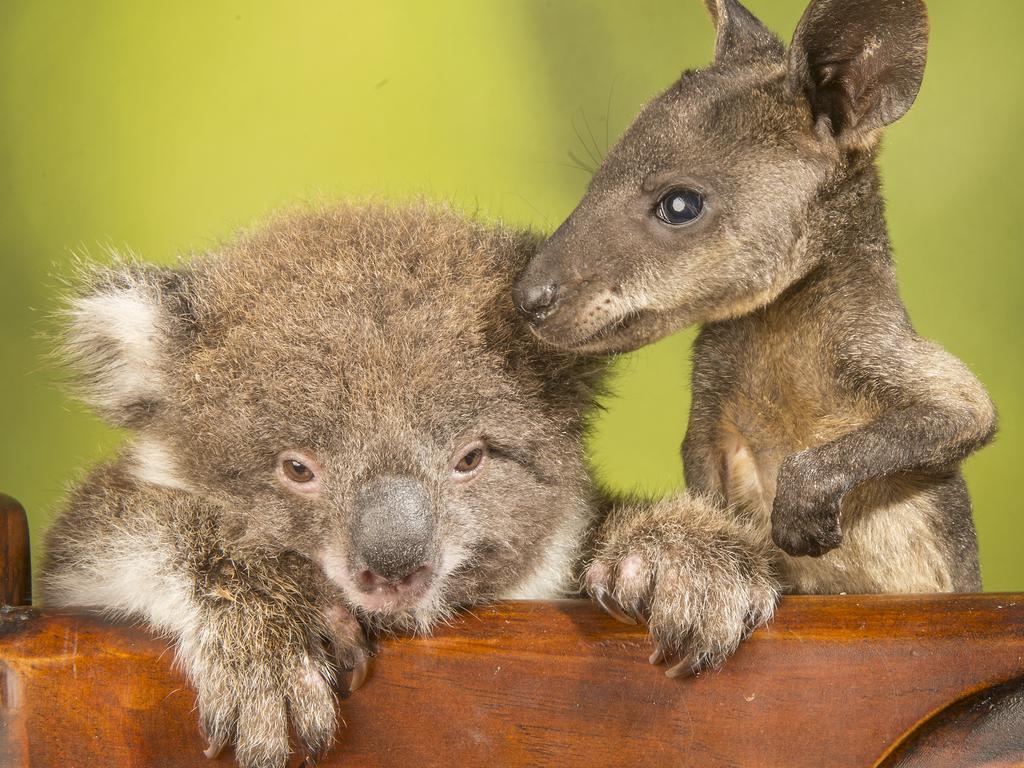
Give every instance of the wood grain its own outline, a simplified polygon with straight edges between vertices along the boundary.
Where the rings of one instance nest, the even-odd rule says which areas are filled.
[[[870,766],[892,753],[909,733],[922,734],[921,725],[966,697],[1024,675],[1024,595],[955,595],[951,596],[787,597],[771,627],[758,631],[720,671],[672,681],[645,661],[650,647],[642,629],[617,624],[586,602],[512,603],[477,609],[429,638],[384,640],[366,685],[341,704],[340,739],[321,766],[615,766]],[[205,766],[191,688],[172,667],[166,644],[138,628],[106,624],[92,616],[7,610],[0,621],[0,662],[3,728],[0,740],[1,766]],[[232,765],[228,749],[214,765]]]

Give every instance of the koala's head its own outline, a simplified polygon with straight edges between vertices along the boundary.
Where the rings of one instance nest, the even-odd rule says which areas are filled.
[[[921,84],[926,56],[927,17],[921,0],[815,0],[802,16],[789,50],[736,0],[706,0],[718,31],[714,64],[703,70],[686,72],[674,85],[648,103],[606,158],[579,205],[533,259],[515,285],[515,302],[541,338],[557,346],[591,352],[623,351],[640,346],[693,323],[724,320],[766,305],[813,267],[815,256],[801,241],[818,194],[826,194],[870,158],[882,128],[909,110]]]
[[[568,585],[567,570],[589,516],[591,490],[582,457],[581,436],[600,368],[582,358],[543,353],[518,318],[509,297],[511,282],[538,244],[532,235],[472,222],[453,212],[420,205],[397,207],[370,205],[295,212],[175,269],[129,264],[98,270],[70,308],[67,348],[85,398],[110,421],[135,432],[126,460],[136,479],[204,497],[221,517],[223,536],[233,546],[296,551],[317,561],[357,608],[382,625],[423,628],[456,606],[495,596],[550,594]]]

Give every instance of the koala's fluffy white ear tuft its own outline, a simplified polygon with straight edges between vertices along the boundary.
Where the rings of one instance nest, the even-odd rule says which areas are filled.
[[[160,408],[165,390],[165,360],[180,341],[181,309],[184,303],[184,274],[173,270],[129,265],[95,272],[89,276],[87,289],[67,302],[63,354],[75,377],[77,394],[107,419],[118,426],[138,427],[150,420]]]

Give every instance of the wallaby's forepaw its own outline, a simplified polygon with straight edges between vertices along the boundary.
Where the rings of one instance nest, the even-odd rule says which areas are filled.
[[[628,623],[646,620],[655,646],[650,663],[676,658],[666,673],[672,677],[718,666],[732,653],[751,630],[771,618],[779,591],[767,547],[756,542],[744,529],[725,518],[725,513],[696,498],[686,496],[643,507],[636,506],[618,509],[609,516],[599,537],[597,552],[584,577],[587,590],[612,616]]]
[[[787,457],[781,464],[777,481],[777,488],[771,517],[773,542],[788,555],[818,557],[839,546],[843,540],[839,519],[842,490],[831,475],[815,465],[813,455],[808,451]]]
[[[293,729],[303,751],[315,761],[327,751],[333,740],[336,727],[336,697],[333,685],[337,669],[352,669],[350,689],[357,687],[364,680],[370,652],[358,623],[341,603],[321,604],[304,600],[297,592],[236,589],[222,583],[206,596],[208,609],[194,642],[179,646],[179,657],[188,668],[198,692],[199,725],[209,741],[207,757],[216,757],[225,745],[233,745],[237,762],[243,768],[283,768],[290,754],[289,727]]]

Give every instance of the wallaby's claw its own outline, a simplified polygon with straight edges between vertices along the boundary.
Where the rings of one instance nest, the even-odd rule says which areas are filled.
[[[629,625],[635,625],[638,623],[636,619],[626,613],[616,600],[602,587],[598,587],[594,589],[594,598],[599,604],[610,616],[623,623]]]

